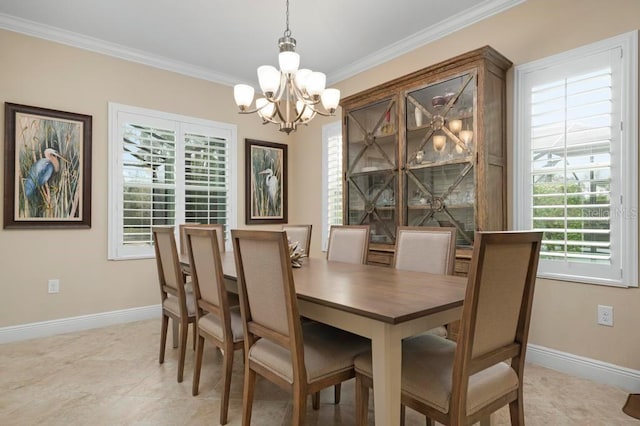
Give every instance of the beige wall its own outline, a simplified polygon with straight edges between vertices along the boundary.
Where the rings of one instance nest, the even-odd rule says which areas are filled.
[[[454,56],[485,45],[491,45],[517,65],[640,28],[640,0],[614,0],[604,3],[598,0],[529,0],[523,4],[509,10],[342,82],[336,86],[347,96]],[[624,289],[539,279],[536,291],[530,336],[531,343],[630,368],[640,371],[640,335],[637,331],[640,323],[640,289]],[[320,240],[319,225],[321,221],[321,200],[318,195],[321,191],[321,163],[317,160],[321,155],[321,124],[333,121],[325,119],[314,121],[314,127],[299,130],[296,139],[296,155],[290,162],[292,173],[300,181],[295,183],[293,196],[297,201],[292,209],[296,220],[314,223],[314,235],[311,252],[319,254]],[[598,304],[614,306],[615,324],[613,328],[596,325],[596,308]],[[508,74],[508,144],[513,145],[512,126],[513,68]],[[510,176],[508,183],[510,199],[513,199]]]
[[[155,265],[152,260],[107,262],[107,103],[111,101],[236,124],[238,128],[238,225],[244,224],[243,138],[254,138],[289,144],[289,178],[290,223],[313,223],[312,255],[320,256],[321,204],[321,126],[337,118],[318,118],[309,126],[288,137],[268,127],[261,126],[255,116],[238,116],[233,102],[231,88],[0,30],[2,62],[0,69],[0,100],[93,115],[93,225],[91,230],[0,231],[0,269],[2,288],[0,303],[0,327],[154,304],[158,303]],[[525,3],[338,84],[345,96],[484,45],[491,45],[518,65],[640,27],[640,2],[633,0],[611,0],[605,3],[594,0],[530,0]],[[640,291],[544,280],[539,279],[534,306],[530,342],[539,345],[640,370],[640,342],[635,321],[640,321]],[[615,326],[611,328],[595,325],[597,303],[614,306]],[[46,293],[47,278],[60,278],[61,293],[53,296]],[[512,90],[509,85],[509,111],[510,119]],[[512,145],[512,127],[509,121],[509,141]],[[512,70],[507,83],[512,84]]]
[[[9,102],[93,115],[92,208],[92,228],[88,230],[0,230],[0,280],[2,291],[0,299],[0,327],[157,304],[159,299],[155,260],[107,261],[107,173],[108,101],[239,125],[236,173],[238,177],[238,201],[237,224],[244,225],[244,137],[286,143],[292,140],[271,127],[262,126],[254,116],[240,116],[236,111],[231,88],[122,60],[6,31],[0,31],[0,51],[3,55],[0,70],[0,103]],[[47,295],[48,278],[59,278],[61,283],[59,294]],[[0,121],[0,134],[4,134],[4,120]],[[0,173],[0,186],[4,187],[4,173]]]

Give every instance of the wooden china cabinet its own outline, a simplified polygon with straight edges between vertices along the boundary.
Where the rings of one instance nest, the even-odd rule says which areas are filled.
[[[504,56],[487,46],[385,83],[346,98],[341,102],[343,117],[344,175],[343,208],[345,224],[368,224],[372,227],[368,263],[392,265],[397,226],[454,226],[457,230],[456,274],[465,276],[468,271],[475,230],[502,230],[506,228],[506,72],[512,64]]]

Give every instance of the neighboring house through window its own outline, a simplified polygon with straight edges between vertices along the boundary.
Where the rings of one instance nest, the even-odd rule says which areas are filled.
[[[234,171],[236,144],[236,126],[112,103],[109,103],[109,259],[122,259],[154,257],[151,227],[156,226],[175,226],[181,223],[224,223],[226,232],[235,227],[236,207],[236,177]]]
[[[638,286],[637,169],[637,91],[637,33],[633,32],[517,67],[515,73],[515,107],[514,178],[515,224],[517,229],[534,229],[544,231],[538,275],[546,278],[621,286]]]

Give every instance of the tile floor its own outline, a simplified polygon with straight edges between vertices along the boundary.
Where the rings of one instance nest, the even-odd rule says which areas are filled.
[[[158,365],[160,319],[126,324],[26,341],[0,345],[0,425],[88,425],[92,426],[111,425],[217,425],[219,416],[221,355],[210,346],[206,347],[199,396],[191,396],[194,351],[187,350],[184,383],[176,383],[177,350],[172,349],[169,339],[165,363]],[[525,371],[525,411],[527,426],[599,425],[606,426],[639,425],[640,421],[628,417],[620,410],[628,394],[623,390],[570,376],[530,364]],[[253,410],[253,425],[290,425],[290,394],[259,378]],[[338,406],[333,404],[333,390],[322,392],[320,410],[314,411],[308,402],[307,425],[354,425],[354,384],[352,380],[343,385],[342,400]],[[228,425],[241,425],[242,385],[242,358],[236,353]],[[508,411],[503,409],[492,415],[492,425],[509,425]],[[407,409],[407,426],[424,425],[423,417]],[[372,401],[369,424],[373,425]]]

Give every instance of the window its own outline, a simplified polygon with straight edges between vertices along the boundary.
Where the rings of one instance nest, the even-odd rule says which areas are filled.
[[[322,226],[322,250],[326,252],[328,241],[328,234],[330,226],[342,224],[342,138],[340,122],[336,122],[323,126],[323,203]]]
[[[515,224],[517,229],[536,229],[544,232],[538,275],[546,278],[622,286],[638,286],[637,195],[637,33],[633,32],[517,67],[516,74],[514,173]]]
[[[236,195],[236,181],[232,166],[235,162],[236,142],[236,127],[232,125],[197,119],[122,105],[109,103],[109,259],[124,259],[153,257],[151,226],[163,225],[174,226],[181,223],[224,223],[226,232],[235,227]]]

